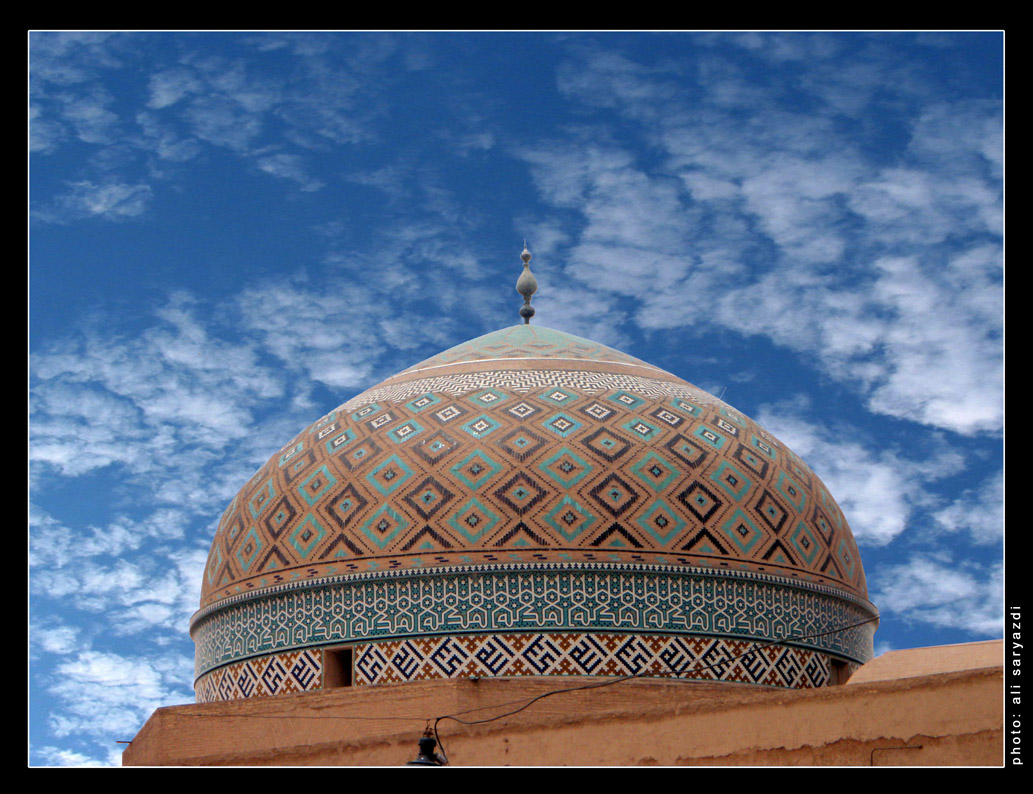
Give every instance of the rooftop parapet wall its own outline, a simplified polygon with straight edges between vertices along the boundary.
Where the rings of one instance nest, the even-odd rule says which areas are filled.
[[[753,686],[640,680],[547,696],[519,713],[479,725],[463,725],[447,718],[437,723],[443,748],[454,766],[807,765],[974,766],[1003,764],[1003,666],[984,663],[1003,646],[1001,642],[895,652],[910,659],[906,666],[869,663],[897,675],[864,682],[861,670],[849,685],[809,690],[775,690]],[[471,721],[512,710],[541,694],[599,680],[575,679],[561,686],[539,678],[428,681],[158,709],[123,755],[124,765],[402,765],[416,754],[416,742],[429,718],[452,714]]]

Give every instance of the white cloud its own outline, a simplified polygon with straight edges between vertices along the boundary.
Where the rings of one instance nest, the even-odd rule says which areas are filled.
[[[372,295],[359,285],[347,290],[315,290],[284,282],[248,288],[238,298],[244,326],[252,332],[260,334],[264,346],[285,364],[306,370],[312,378],[338,388],[357,388],[369,382],[378,352],[375,338],[356,331],[360,328],[368,330],[367,317],[370,310]]]
[[[1000,428],[1002,379],[999,339],[985,330],[1000,326],[1001,291],[998,249],[986,245],[953,255],[937,273],[914,257],[883,258],[869,265],[855,289],[831,288],[832,279],[811,265],[841,259],[850,243],[835,227],[843,217],[843,198],[851,187],[848,168],[819,169],[793,159],[780,171],[741,181],[746,205],[763,218],[762,225],[792,264],[743,279],[743,250],[695,257],[698,246],[688,236],[692,215],[668,183],[641,175],[619,157],[606,166],[574,154],[565,165],[554,151],[547,157],[551,179],[558,173],[575,173],[582,184],[580,210],[587,223],[569,255],[568,272],[595,289],[612,291],[641,301],[635,318],[645,328],[674,328],[703,321],[716,322],[746,333],[762,333],[793,349],[816,355],[828,372],[867,388],[872,410],[968,434]],[[562,205],[578,201],[569,193],[556,194]]]
[[[646,66],[614,51],[588,48],[577,61],[562,62],[557,69],[557,84],[560,92],[599,107],[618,108],[635,113],[654,115],[667,103],[682,97],[684,89],[668,77],[679,72],[674,65]]]
[[[214,96],[205,96],[191,101],[184,115],[196,137],[217,146],[226,147],[239,153],[246,153],[261,133],[264,125],[262,117],[225,98]]]
[[[1003,140],[1002,109],[999,102],[990,100],[935,103],[925,108],[915,123],[909,149],[923,162],[934,162],[937,167],[954,176],[1000,176],[1003,163]]]
[[[148,542],[178,540],[182,538],[190,517],[189,512],[170,509],[151,510],[136,520],[123,516],[116,517],[112,522],[101,528],[73,529],[39,508],[30,507],[30,552],[29,561],[31,567],[58,569],[66,565],[81,566],[72,575],[65,571],[57,578],[63,582],[86,581],[92,578],[101,587],[114,587],[107,580],[113,571],[98,572],[88,560],[94,557],[108,557],[121,558]],[[128,559],[120,559],[118,564],[129,568],[119,568],[119,587],[125,586],[124,577],[135,575]],[[68,540],[75,538],[75,555],[68,553]],[[143,584],[138,577],[135,583]]]
[[[75,734],[101,735],[129,739],[135,735],[147,717],[157,708],[177,702],[190,702],[193,696],[181,683],[192,679],[188,661],[177,657],[136,657],[107,652],[87,650],[57,665],[47,690],[58,699],[59,706],[49,715],[52,733],[59,738]]]
[[[857,170],[857,165],[831,153],[819,156],[775,155],[761,168],[741,179],[742,191],[747,211],[757,216],[760,226],[778,246],[783,256],[797,267],[805,263],[826,263],[840,260],[846,251],[847,241],[841,228],[845,219],[842,199],[852,186],[852,173]]]
[[[192,71],[181,67],[157,72],[151,76],[149,84],[150,96],[146,106],[157,109],[165,108],[172,105],[189,95],[202,91],[204,87]]]
[[[312,381],[322,383],[342,393],[368,387],[377,381],[438,351],[450,338],[456,322],[448,316],[453,305],[465,313],[483,307],[478,298],[481,285],[462,286],[446,268],[463,266],[464,260],[473,265],[476,260],[458,244],[451,250],[439,227],[415,224],[388,237],[383,246],[363,254],[361,262],[348,255],[340,273],[334,272],[318,285],[307,283],[303,274],[250,287],[236,298],[244,328],[291,371],[303,372]],[[422,302],[431,294],[440,317],[428,325]]]
[[[1002,302],[1001,248],[1000,109],[997,102],[929,102],[929,90],[878,36],[865,41],[877,64],[839,62],[827,85],[807,84],[800,95],[836,101],[799,110],[785,107],[778,92],[755,90],[766,78],[712,54],[699,57],[701,99],[669,90],[670,66],[577,47],[559,73],[560,90],[592,107],[616,110],[627,123],[609,126],[651,144],[666,160],[636,159],[599,126],[579,128],[563,145],[553,142],[514,152],[529,164],[542,198],[580,218],[581,230],[569,248],[569,273],[594,289],[622,295],[638,303],[627,315],[646,330],[713,323],[748,334],[762,334],[815,360],[829,375],[862,390],[872,411],[970,435],[999,431],[1002,423],[1001,310]],[[893,119],[910,127],[910,141],[878,161],[860,147],[862,137],[835,115],[847,105],[866,106],[890,80],[902,103]],[[773,64],[809,54],[820,61],[843,49],[836,37],[742,35],[740,43]],[[715,100],[714,72],[739,88]],[[702,47],[729,37],[695,37]]]
[[[30,68],[34,87],[41,83],[50,83],[63,86],[81,84],[97,76],[102,70],[118,68],[122,63],[111,53],[109,45],[114,34],[103,32],[43,31],[31,33],[29,39]]]
[[[57,121],[43,118],[43,111],[39,105],[34,103],[30,105],[29,120],[29,141],[31,153],[48,153],[56,150],[65,136],[64,125]]]
[[[1003,563],[987,567],[969,566],[927,556],[917,556],[902,565],[880,567],[872,583],[873,600],[884,614],[891,612],[911,622],[920,622],[943,628],[961,629],[977,635],[1000,636],[1002,628],[1003,602]]]
[[[184,639],[184,628],[199,603],[201,579],[207,558],[207,545],[165,545],[162,530],[155,530],[147,519],[135,524],[123,520],[122,525],[87,534],[72,527],[60,527],[52,519],[46,531],[30,530],[32,541],[30,587],[34,610],[41,616],[34,621],[32,637],[34,650],[63,655],[90,648],[84,637],[98,634],[93,622],[102,615],[105,637],[135,635],[160,644]],[[56,606],[60,610],[61,620],[51,617]],[[216,516],[221,505],[209,507],[211,515]],[[214,534],[214,518],[205,535]],[[75,555],[67,553],[70,542],[75,546]]]
[[[966,490],[944,508],[934,513],[933,517],[938,526],[950,533],[965,533],[976,544],[999,544],[1003,538],[1004,528],[1004,487],[1002,471],[987,480],[978,487]]]
[[[875,241],[887,244],[931,245],[966,232],[998,235],[1003,231],[999,189],[983,180],[967,176],[947,176],[939,168],[935,171],[917,167],[885,169],[856,184],[849,197],[849,207],[866,220],[866,233]]]
[[[740,186],[736,180],[718,177],[707,173],[691,171],[681,173],[680,177],[696,201],[707,202],[722,199],[734,199],[740,195]]]
[[[145,150],[154,152],[161,160],[176,163],[188,162],[202,152],[201,144],[196,139],[189,137],[183,138],[168,125],[163,123],[154,112],[142,111],[136,114],[135,120],[142,134],[135,143]]]
[[[314,192],[324,187],[325,183],[309,175],[300,156],[282,153],[261,157],[257,161],[257,165],[260,170],[271,175],[296,182],[303,192]]]
[[[791,403],[764,406],[755,419],[806,462],[825,484],[842,509],[859,544],[863,546],[886,546],[907,530],[915,508],[928,502],[926,490],[933,482],[960,471],[965,463],[960,455],[943,449],[929,459],[912,459],[890,447],[875,447],[862,443],[863,434],[846,427],[826,428]]]
[[[92,85],[76,94],[62,93],[56,96],[61,105],[61,115],[75,130],[78,138],[85,143],[94,144],[109,144],[119,139],[121,132],[119,125],[120,120],[117,114],[107,108],[113,101],[108,93],[96,85]]]
[[[114,764],[101,760],[77,751],[53,746],[45,746],[35,751],[45,766],[58,767],[75,767],[79,768],[96,767],[106,767]]]
[[[69,183],[70,190],[56,198],[52,206],[42,208],[33,213],[35,218],[51,222],[63,222],[88,217],[98,217],[109,220],[121,220],[138,216],[147,211],[153,195],[151,187],[145,184],[130,184],[116,180],[97,183],[90,180]]]
[[[879,309],[895,315],[879,336],[885,352],[883,376],[872,392],[870,406],[878,411],[965,433],[999,430],[1003,421],[1003,353],[998,334],[993,331],[1001,326],[1003,297],[997,248],[989,246],[952,258],[945,270],[947,278],[926,273],[913,258],[880,259],[876,264],[881,273],[872,290]]]
[[[257,364],[255,351],[249,346],[232,344],[213,338],[194,317],[188,299],[179,295],[157,313],[161,322],[133,339],[123,339],[96,328],[32,357],[32,456],[34,463],[52,466],[71,476],[119,462],[137,471],[174,466],[181,461],[164,458],[175,443],[196,443],[201,451],[223,449],[227,442],[249,434],[250,410],[264,400],[281,396],[284,388],[278,377]]]
[[[892,651],[896,650],[898,649],[888,642],[881,642],[876,638],[873,651],[873,657],[878,657]]]
[[[56,654],[69,654],[81,648],[80,630],[74,626],[64,625],[48,626],[46,620],[39,625],[32,626],[30,637],[32,644],[44,652]]]
[[[765,56],[775,61],[799,61],[814,62],[833,57],[841,50],[841,45],[833,37],[819,33],[802,32],[788,35],[766,34],[746,34],[740,41],[750,40],[750,47],[759,46]]]
[[[574,287],[570,285],[563,289],[550,289],[550,284],[556,281],[550,277],[543,277],[539,282],[541,298],[532,298],[532,305],[537,311],[533,323],[569,333],[620,349],[626,349],[630,342],[620,329],[624,323],[625,315],[612,295],[606,292]],[[514,325],[519,319],[515,309],[513,313]]]
[[[616,147],[595,141],[590,131],[576,136],[573,141],[562,143],[554,142],[542,145],[517,147],[513,154],[530,164],[533,178],[545,200],[558,206],[580,209],[592,194],[596,193],[596,184],[601,175],[611,172],[618,174],[632,168],[634,159],[631,154]]]

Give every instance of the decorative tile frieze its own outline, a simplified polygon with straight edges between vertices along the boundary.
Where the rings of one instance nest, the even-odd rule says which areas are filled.
[[[425,637],[351,645],[351,682],[359,686],[478,676],[506,677],[557,676],[657,677],[672,680],[724,681],[785,688],[814,688],[829,684],[832,657],[813,650],[717,637],[638,634],[540,632],[501,634],[474,634],[451,637]],[[223,666],[200,676],[195,683],[196,702],[209,702],[319,690],[324,686],[322,649],[310,649],[262,656]]]
[[[830,676],[830,656],[816,651],[775,645],[763,646],[747,641],[702,636],[632,635],[573,633],[534,633],[478,635],[392,641],[355,645],[354,681],[358,685],[398,683],[420,680],[482,676],[559,676],[658,677],[674,680],[723,681],[786,688],[813,688],[828,685]]]
[[[860,661],[870,658],[874,623],[842,631],[834,631],[874,616],[869,604],[840,598],[838,594],[747,578],[692,574],[673,575],[643,566],[639,570],[566,568],[557,565],[543,570],[532,567],[437,571],[434,575],[363,577],[310,588],[275,591],[200,615],[191,628],[197,649],[196,674],[252,656],[336,642],[355,642],[432,635],[511,631],[581,631],[662,632],[682,635],[703,634],[765,640],[784,639]]]

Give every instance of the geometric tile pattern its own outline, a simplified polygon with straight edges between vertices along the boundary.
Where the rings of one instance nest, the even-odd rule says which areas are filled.
[[[660,676],[668,678],[735,682],[787,688],[812,688],[827,685],[830,672],[829,656],[814,651],[774,645],[758,648],[754,643],[710,637],[559,633],[435,637],[367,644],[355,648],[354,680],[357,685],[395,683],[418,680],[480,676],[533,676],[556,675],[593,676]]]
[[[642,561],[748,569],[836,585],[862,597],[867,593],[855,543],[841,511],[816,476],[784,446],[748,419],[683,384],[658,381],[669,394],[648,395],[631,387],[596,392],[589,401],[576,389],[520,393],[482,376],[466,397],[445,394],[434,379],[420,379],[412,388],[424,399],[345,405],[291,440],[245,487],[224,514],[213,544],[203,586],[203,605],[248,590],[332,574],[452,564],[514,554],[526,562],[547,559]],[[557,393],[574,402],[606,406],[606,417],[598,420],[571,403],[555,412]],[[475,529],[462,524],[473,501],[483,520]],[[579,520],[557,527],[556,514],[569,508]]]
[[[722,575],[702,568],[677,571],[668,566],[557,564],[536,565],[502,565],[433,570],[433,575],[414,575],[408,571],[354,575],[316,587],[300,588],[285,586],[257,597],[240,596],[237,600],[198,612],[191,630],[196,646],[196,675],[254,656],[325,644],[408,638],[422,635],[499,633],[510,631],[580,631],[722,636],[747,640],[795,639],[793,645],[809,647],[861,662],[871,658],[874,624],[829,633],[873,616],[868,601],[852,599],[831,588],[799,584],[790,586],[775,578],[746,573]]]
[[[196,701],[200,703],[282,694],[319,689],[322,685],[322,653],[318,651],[303,650],[266,656],[223,667],[204,676],[195,683]]]
[[[814,688],[828,684],[831,659],[825,654],[811,650],[775,645],[758,648],[756,643],[724,638],[689,636],[562,633],[558,632],[428,637],[354,645],[352,678],[355,685],[386,684],[420,680],[482,676],[643,676],[687,680],[727,681],[785,688]],[[317,649],[264,656],[222,667],[201,677],[195,685],[197,702],[210,702],[322,689],[322,652]]]
[[[404,370],[401,374],[423,371],[447,365],[470,362],[507,360],[515,358],[530,359],[557,359],[567,361],[586,361],[636,365],[641,367],[659,370],[654,366],[614,349],[593,341],[538,325],[530,326],[518,325],[486,334],[458,345]]]
[[[418,364],[345,402],[275,451],[226,508],[213,540],[202,582],[201,610],[192,621],[198,677],[238,664],[236,691],[272,691],[245,662],[340,641],[375,643],[519,632],[660,633],[764,640],[837,626],[873,615],[858,550],[844,515],[820,480],[803,461],[749,418],[680,378],[603,345],[537,326],[517,326],[480,337]],[[871,624],[860,631],[813,642],[814,649],[862,662],[871,656]],[[569,592],[550,602],[554,582],[563,580]],[[649,600],[641,588],[660,588]]]

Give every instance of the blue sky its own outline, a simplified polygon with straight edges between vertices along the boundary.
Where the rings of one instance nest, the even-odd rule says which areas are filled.
[[[998,33],[598,33],[39,32],[30,35],[30,355],[30,764],[110,766],[156,707],[192,702],[192,645],[186,633],[217,519],[240,485],[280,446],[311,421],[388,375],[466,339],[519,322],[516,282],[525,237],[539,284],[535,323],[602,341],[674,372],[759,421],[808,462],[841,503],[861,548],[872,599],[882,612],[876,651],[1002,637],[1003,526],[1003,36]]]

